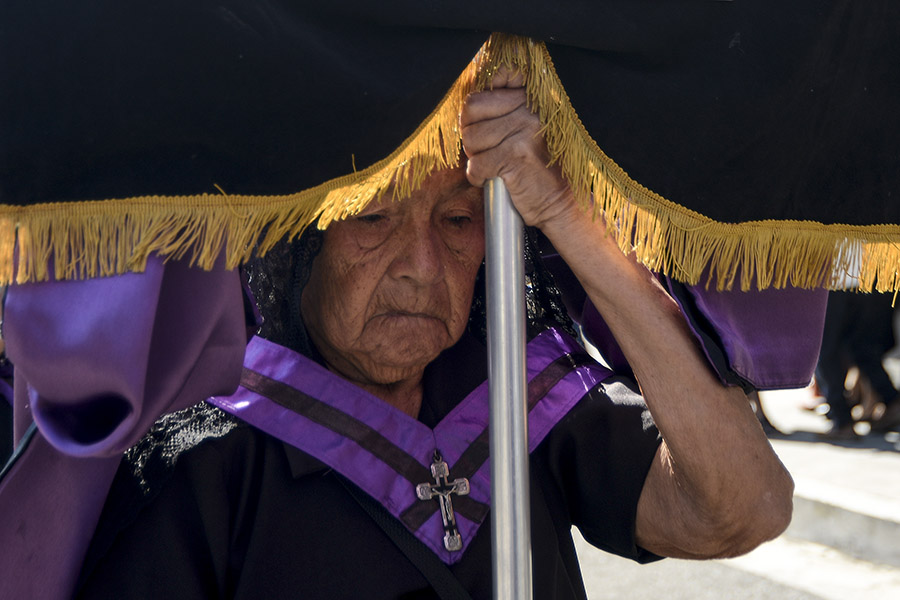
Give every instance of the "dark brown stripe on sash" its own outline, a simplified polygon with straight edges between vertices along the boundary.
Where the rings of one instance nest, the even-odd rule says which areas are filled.
[[[586,353],[580,352],[576,354],[567,354],[555,360],[536,376],[528,385],[528,410],[531,411],[537,403],[547,395],[566,374],[580,367],[597,364],[595,360]]]
[[[482,523],[489,511],[489,506],[473,499],[468,496],[460,496],[454,495],[452,499],[453,511],[478,524]],[[400,520],[414,531],[420,527],[434,514],[439,511],[439,505],[435,502],[416,502],[400,515]],[[451,477],[456,478],[459,476],[454,472]]]
[[[596,361],[587,354],[580,352],[576,354],[567,354],[553,361],[528,383],[527,402],[529,413],[566,374],[579,367],[587,365],[595,365]],[[469,446],[452,467],[453,477],[463,477],[470,479],[481,467],[489,456],[489,430],[485,429]],[[436,512],[437,508],[429,504],[420,505],[416,504],[407,509],[401,516],[405,524],[414,530],[418,529],[430,516]],[[453,499],[455,510],[459,501],[467,498],[462,497]]]
[[[429,482],[433,479],[430,472],[411,456],[365,423],[288,385],[251,370],[244,368],[242,372],[241,386],[267,398],[357,443],[384,462],[413,485]],[[468,497],[460,496],[453,499],[455,511],[472,521],[480,523],[489,510],[488,506]],[[411,507],[424,507],[429,516],[439,509],[437,500],[430,502],[417,501]],[[427,516],[419,525],[420,527],[427,520]]]
[[[377,457],[407,480],[414,486],[432,480],[430,471],[411,456],[367,424],[331,406],[288,385],[251,370],[244,367],[240,385],[283,406],[355,442]]]

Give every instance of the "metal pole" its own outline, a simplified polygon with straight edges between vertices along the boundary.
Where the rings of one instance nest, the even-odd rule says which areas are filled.
[[[523,221],[513,205],[503,181],[497,177],[485,183],[486,272],[488,369],[489,383],[493,566],[494,599],[499,600],[528,600],[532,598],[532,570],[531,551],[525,356],[525,302]]]

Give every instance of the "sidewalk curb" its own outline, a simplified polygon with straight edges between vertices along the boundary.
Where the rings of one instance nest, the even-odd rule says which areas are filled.
[[[852,557],[870,562],[900,567],[900,522],[887,518],[846,509],[822,500],[795,494],[793,519],[784,536],[822,544],[840,551]]]

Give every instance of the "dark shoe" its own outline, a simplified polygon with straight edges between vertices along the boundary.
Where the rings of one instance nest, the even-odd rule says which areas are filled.
[[[833,425],[829,431],[818,434],[818,438],[828,441],[852,441],[859,440],[860,436],[855,432],[853,422],[842,425]]]
[[[900,397],[886,406],[882,414],[871,422],[872,431],[881,433],[891,431],[900,431]]]
[[[786,437],[784,433],[767,420],[761,420],[760,422],[763,430],[767,437]]]

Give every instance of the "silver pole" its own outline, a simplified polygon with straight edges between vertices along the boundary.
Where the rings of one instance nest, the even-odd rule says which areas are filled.
[[[490,436],[494,599],[499,600],[528,600],[532,598],[532,579],[525,359],[525,302],[523,221],[513,205],[503,181],[497,177],[485,183],[487,334],[490,411]]]

